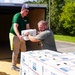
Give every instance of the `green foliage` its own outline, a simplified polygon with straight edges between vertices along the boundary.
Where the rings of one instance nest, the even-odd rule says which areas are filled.
[[[28,2],[24,2],[27,3],[32,4],[36,4],[38,2],[34,1],[26,1]]]
[[[46,3],[46,4],[50,1],[48,0],[36,0],[38,1],[36,2],[41,4],[42,3]]]
[[[62,27],[63,28],[62,30],[64,29],[66,31],[65,34],[68,34],[68,35],[75,35],[75,2],[67,2],[63,8],[62,10],[64,11],[61,14],[59,23],[60,22],[60,28]],[[63,33],[64,33],[64,32]]]
[[[51,2],[50,15],[51,25],[50,26],[54,33],[57,33],[59,25],[59,16],[61,12],[61,8],[64,4],[64,0],[51,0]]]

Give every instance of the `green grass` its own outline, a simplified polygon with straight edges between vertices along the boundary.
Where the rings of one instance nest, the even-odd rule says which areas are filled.
[[[55,39],[55,40],[59,40],[62,41],[75,43],[75,36],[71,36],[61,35],[54,35]]]

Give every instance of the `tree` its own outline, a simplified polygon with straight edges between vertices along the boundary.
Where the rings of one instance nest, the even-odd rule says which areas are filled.
[[[59,28],[59,16],[62,11],[61,10],[61,9],[64,4],[64,0],[51,0],[50,15],[51,25],[50,26],[54,33],[58,33],[57,32]]]
[[[69,1],[70,2],[66,2],[64,7],[62,8],[63,12],[61,13],[60,20],[60,27],[63,33],[63,34],[74,35],[75,35],[75,2]],[[65,33],[64,34],[64,32],[65,32]]]

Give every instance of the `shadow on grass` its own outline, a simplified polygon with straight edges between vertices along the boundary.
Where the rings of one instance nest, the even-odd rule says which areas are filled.
[[[4,72],[0,72],[0,75],[11,75]]]

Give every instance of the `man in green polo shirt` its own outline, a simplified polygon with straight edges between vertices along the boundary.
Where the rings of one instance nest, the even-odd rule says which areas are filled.
[[[15,66],[17,65],[17,61],[18,55],[21,49],[21,52],[25,52],[26,51],[26,47],[25,42],[22,37],[21,35],[21,31],[26,29],[30,29],[30,28],[27,16],[29,11],[29,6],[27,4],[23,4],[20,12],[16,13],[13,17],[12,21],[12,25],[10,29],[9,36],[10,41],[10,45],[12,52],[12,62],[11,69],[18,71],[20,70],[19,67]]]

